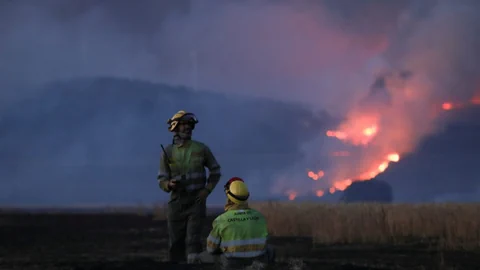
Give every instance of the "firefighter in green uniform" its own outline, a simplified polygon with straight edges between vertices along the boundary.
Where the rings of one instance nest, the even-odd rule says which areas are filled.
[[[227,198],[227,202],[225,206],[225,212],[217,217],[213,223],[213,227],[207,239],[207,251],[201,254],[202,262],[208,262],[217,261],[220,257],[222,262],[228,269],[241,268],[251,265],[255,260],[264,263],[273,263],[275,255],[272,247],[267,244],[268,234],[267,223],[263,214],[249,207],[248,200],[250,194],[246,185],[241,178],[235,177],[230,179],[224,187]],[[213,256],[208,256],[208,253]]]
[[[191,139],[192,132],[198,122],[195,114],[184,111],[178,111],[173,117],[168,120],[169,131],[174,133],[173,143],[167,146],[161,157],[159,174],[157,178],[161,189],[171,194],[167,209],[169,241],[169,257],[171,262],[179,262],[196,263],[203,248],[201,237],[202,229],[206,215],[206,200],[217,184],[221,176],[220,167],[209,147],[202,143]],[[207,179],[205,167],[210,171]]]

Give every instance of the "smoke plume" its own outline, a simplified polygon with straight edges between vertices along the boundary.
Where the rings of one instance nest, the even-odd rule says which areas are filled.
[[[301,103],[315,110],[325,110],[337,117],[345,119],[335,128],[350,135],[342,142],[319,133],[317,140],[304,144],[305,159],[297,161],[288,172],[279,172],[274,192],[283,193],[289,188],[300,194],[321,190],[326,192],[331,185],[340,187],[366,173],[370,175],[372,168],[384,162],[384,156],[394,153],[401,157],[413,151],[421,139],[437,130],[442,118],[434,109],[437,104],[450,100],[465,102],[474,96],[479,76],[480,20],[478,2],[473,0],[427,1],[300,1],[136,1],[88,1],[4,1],[0,3],[0,83],[2,104],[35,95],[36,86],[52,81],[78,77],[107,76],[146,80],[234,94],[239,94]],[[387,81],[384,91],[387,98],[379,98],[371,92],[372,84],[383,74],[409,71],[413,75],[407,79],[400,78],[401,83]],[[306,186],[308,170],[326,172],[323,179]],[[330,155],[336,150],[355,153],[340,161]],[[362,130],[375,126],[371,138],[363,138]]]
[[[362,146],[352,149],[352,158],[337,161],[330,170],[332,174],[328,182],[334,186],[328,191],[342,190],[356,180],[368,180],[385,171],[391,162],[396,162],[404,156],[414,151],[420,140],[437,131],[446,124],[444,115],[440,111],[444,102],[454,102],[458,104],[478,104],[476,97],[479,89],[480,65],[474,60],[479,56],[480,34],[478,10],[479,6],[477,2],[469,1],[414,1],[397,16],[397,26],[385,36],[387,45],[384,51],[375,56],[381,64],[378,76],[383,76],[383,83],[380,87],[384,94],[383,98],[372,92],[362,100],[345,112],[346,120],[328,136],[336,137],[350,145]],[[370,85],[360,84],[358,88],[367,89]],[[367,75],[371,82],[375,81],[371,74]],[[348,90],[355,92],[355,87]]]

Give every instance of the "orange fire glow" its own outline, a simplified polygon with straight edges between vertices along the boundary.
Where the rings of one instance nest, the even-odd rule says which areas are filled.
[[[325,133],[329,137],[334,137],[347,143],[355,145],[365,145],[369,143],[375,136],[379,131],[377,123],[378,121],[378,117],[371,115],[365,115],[361,117],[357,117],[356,112],[352,112],[350,116],[351,121],[347,121],[340,125],[339,130],[330,130]]]
[[[393,154],[389,154],[387,157],[388,160],[392,162],[397,162],[401,159],[400,158],[399,154],[395,153],[391,153]]]
[[[471,99],[471,103],[474,105],[480,105],[480,95],[476,96],[475,96]]]
[[[366,163],[358,164],[362,171],[357,175],[349,175],[349,177],[338,177],[341,179],[331,179],[337,176],[331,175],[322,170],[316,171],[309,170],[307,174],[312,180],[317,181],[327,175],[326,180],[320,183],[330,183],[330,187],[323,189],[316,189],[314,193],[317,197],[322,197],[328,193],[333,194],[337,191],[343,191],[351,185],[355,181],[367,181],[386,171],[392,163],[400,162],[401,154],[407,153],[404,148],[398,148],[397,144],[393,144],[385,146],[385,141],[382,146],[384,150],[389,149],[394,151],[387,151],[383,152],[374,151],[375,156],[369,158]],[[352,111],[348,116],[346,121],[340,124],[336,130],[329,130],[325,133],[327,137],[335,138],[347,144],[365,147],[376,140],[377,137],[381,138],[386,136],[382,135],[378,135],[383,132],[380,125],[381,115]],[[447,111],[464,108],[470,106],[476,106],[480,105],[480,93],[471,98],[469,102],[463,103],[448,101],[437,105],[440,110]],[[353,152],[347,151],[332,151],[329,156],[338,157],[349,157],[353,155]],[[296,190],[291,190],[286,193],[290,201],[295,199],[298,195]],[[395,132],[387,134],[397,136]],[[400,150],[400,153],[394,150]],[[384,127],[388,131],[388,127]],[[347,171],[346,175],[350,174]]]
[[[458,109],[473,105],[480,105],[480,94],[478,94],[476,95],[470,99],[470,101],[466,103],[455,103],[448,101],[450,102],[444,102],[442,105],[442,109],[446,111],[452,110],[454,109]]]
[[[324,172],[320,170],[316,173],[312,171],[309,171],[308,173],[308,177],[309,177],[314,180],[316,181],[323,177],[324,176]]]
[[[442,108],[445,110],[449,110],[453,109],[453,107],[452,103],[448,102],[446,102],[442,104]]]
[[[287,195],[289,200],[295,200],[295,197],[296,199],[298,193],[297,192],[293,190],[290,190],[286,192]]]
[[[372,127],[365,128],[363,131],[363,134],[368,137],[375,135],[376,131],[377,133],[377,128],[376,126],[372,126]]]
[[[346,139],[346,134],[344,132],[328,130],[326,134],[329,137],[335,137],[341,140]]]
[[[333,188],[334,186],[335,190],[340,190],[342,191],[346,189],[346,188],[352,184],[352,180],[348,179],[347,180],[339,181],[335,182]]]

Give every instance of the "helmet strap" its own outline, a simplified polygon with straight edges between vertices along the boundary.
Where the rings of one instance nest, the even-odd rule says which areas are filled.
[[[249,197],[249,193],[248,195],[243,197],[237,196],[232,193],[229,191],[228,190],[227,194],[236,199],[240,201],[246,201]]]

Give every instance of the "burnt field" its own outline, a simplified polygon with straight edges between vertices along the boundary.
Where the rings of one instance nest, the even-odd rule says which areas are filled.
[[[271,269],[478,269],[480,265],[479,248],[480,240],[479,213],[480,205],[432,205],[414,206],[392,205],[334,205],[266,203],[253,206],[266,214],[272,235],[271,244],[277,248],[278,265]],[[216,269],[213,265],[192,266],[170,265],[165,261],[168,241],[166,225],[161,209],[152,212],[138,211],[70,212],[37,212],[1,211],[0,216],[0,269],[190,269]],[[208,235],[214,213],[205,224],[204,235]]]

